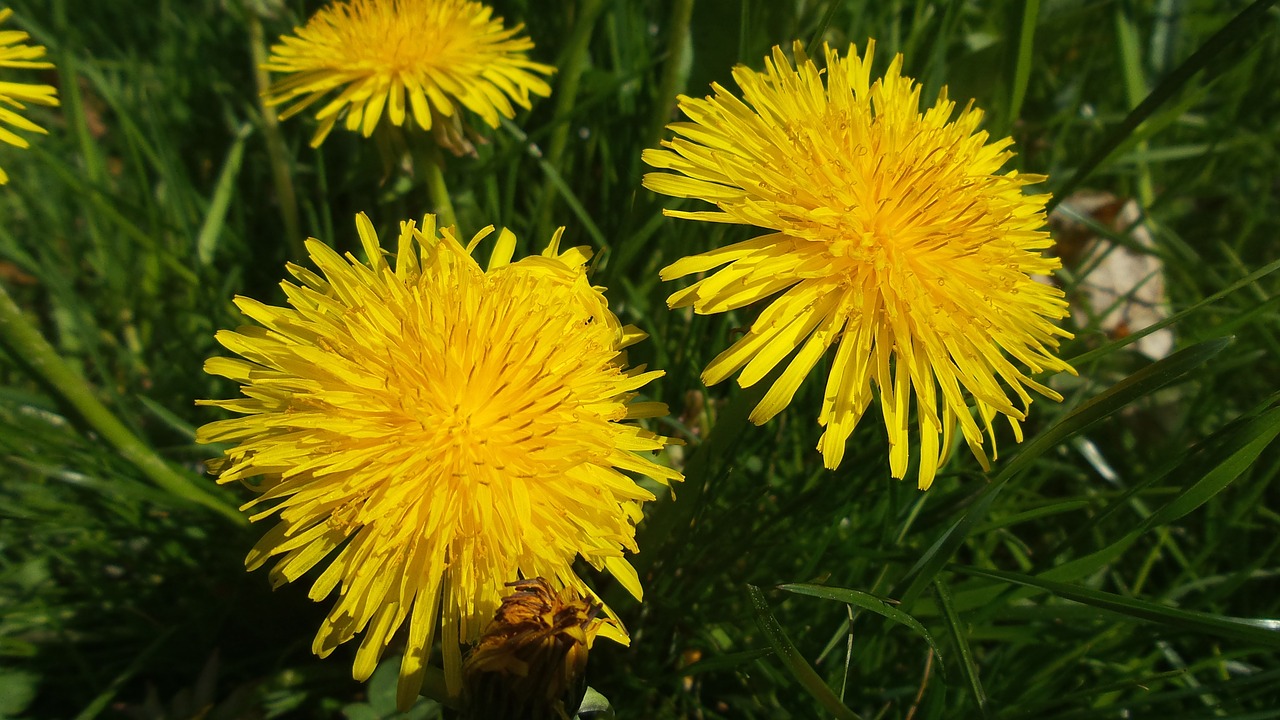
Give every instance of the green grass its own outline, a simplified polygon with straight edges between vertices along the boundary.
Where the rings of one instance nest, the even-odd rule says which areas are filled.
[[[656,502],[640,529],[646,601],[639,605],[606,580],[597,585],[630,627],[632,648],[596,645],[587,678],[625,718],[1132,718],[1280,717],[1280,583],[1279,431],[1280,275],[1271,273],[1280,226],[1280,11],[1263,3],[1197,0],[697,1],[679,53],[668,44],[683,2],[495,2],[508,21],[524,20],[541,59],[577,81],[573,103],[550,98],[489,135],[478,159],[449,161],[446,176],[463,229],[508,225],[531,251],[560,223],[569,240],[601,251],[595,274],[617,314],[652,334],[633,357],[668,371],[649,391],[672,406],[671,432],[691,435],[679,503]],[[756,309],[703,318],[666,310],[657,270],[679,256],[754,235],[753,229],[662,219],[664,200],[640,188],[640,151],[654,144],[678,90],[701,96],[738,61],[758,68],[770,46],[818,37],[837,45],[877,38],[880,71],[893,51],[905,52],[905,73],[988,110],[986,127],[1017,139],[1015,168],[1049,175],[1048,189],[1097,188],[1139,199],[1165,268],[1179,352],[1155,364],[1090,325],[1076,327],[1063,356],[1077,358],[1078,378],[1056,378],[1064,403],[1036,402],[1021,447],[1006,435],[991,473],[957,453],[928,494],[888,477],[886,443],[873,411],[856,431],[841,470],[825,472],[815,449],[821,384],[810,377],[788,410],[761,428],[743,423],[750,396],[729,383],[704,389],[697,375]],[[249,19],[237,1],[157,0],[136,3],[12,0],[17,22],[50,48],[63,108],[31,111],[51,132],[28,151],[0,148],[11,183],[0,192],[0,281],[60,356],[122,424],[186,479],[234,505],[245,497],[200,475],[200,463],[218,450],[195,445],[193,428],[216,417],[193,400],[231,395],[235,388],[200,371],[217,329],[236,326],[235,293],[275,302],[290,248],[253,85]],[[271,593],[264,573],[246,575],[241,562],[256,533],[158,487],[40,373],[42,364],[11,343],[0,354],[0,717],[191,717],[215,703],[213,717],[388,716],[387,674],[362,687],[350,679],[351,647],[321,662],[308,649],[323,610],[295,586]],[[374,144],[339,129],[316,151],[308,118],[281,124],[303,232],[354,250],[354,213],[367,212],[381,232],[426,210],[429,193]],[[268,40],[298,24],[320,3],[290,1],[263,22]],[[1064,274],[1070,288],[1086,278],[1080,266]]]

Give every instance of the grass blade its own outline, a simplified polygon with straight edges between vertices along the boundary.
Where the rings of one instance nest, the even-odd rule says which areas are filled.
[[[521,128],[505,118],[502,122],[503,127],[525,146],[527,152],[537,163],[545,175],[546,180],[561,193],[561,198],[570,209],[599,249],[605,249],[609,247],[607,239],[575,193],[555,167],[544,158],[541,150],[529,141],[529,137]]]
[[[1105,345],[1067,359],[1068,363],[1078,368],[1087,363],[1107,355],[1135,342],[1150,334],[1179,321],[1188,315],[1237,291],[1280,269],[1280,259],[1266,265],[1244,277],[1223,290],[1213,294],[1174,314],[1158,322],[1152,324],[1123,338],[1116,340]]]
[[[1224,426],[1207,439],[1185,452],[1172,457],[1160,468],[1152,471],[1148,478],[1132,486],[1085,522],[1077,527],[1071,536],[1047,556],[1059,557],[1066,548],[1073,547],[1083,538],[1088,537],[1101,522],[1132,503],[1135,496],[1159,483],[1182,490],[1174,499],[1152,514],[1148,514],[1140,525],[1109,545],[1037,574],[1040,578],[1069,582],[1096,572],[1112,562],[1122,554],[1145,532],[1183,517],[1226,487],[1249,467],[1280,431],[1280,408],[1272,408],[1269,400],[1258,413],[1252,411]]]
[[[1141,123],[1181,90],[1188,81],[1233,42],[1257,27],[1266,25],[1263,15],[1276,0],[1255,0],[1209,39],[1194,53],[1166,77],[1103,141],[1062,186],[1056,189],[1045,210],[1049,213],[1112,154]]]
[[[1040,4],[1039,0],[1028,0],[1024,3],[1019,41],[1008,112],[1004,122],[1004,128],[1000,135],[1007,135],[1019,117],[1028,85],[1032,63],[1032,51],[1035,31]]]
[[[748,590],[758,624],[768,638],[775,652],[792,674],[810,694],[816,700],[834,717],[843,720],[856,720],[860,717],[844,705],[804,658],[799,653],[770,610],[766,599],[760,589],[752,585],[747,585]]]
[[[1280,620],[1268,619],[1240,618],[1197,611],[1185,610],[1147,601],[1017,573],[956,565],[953,570],[969,575],[988,578],[1016,585],[1044,590],[1062,598],[1122,615],[1131,619],[1165,625],[1182,630],[1233,638],[1280,649]]]
[[[910,583],[901,595],[904,607],[910,607],[964,541],[972,529],[985,518],[991,504],[1007,482],[1027,468],[1041,455],[1073,435],[1116,412],[1130,403],[1174,382],[1222,351],[1231,342],[1228,337],[1203,342],[1180,351],[1133,374],[1082,404],[1045,431],[1029,441],[1021,451],[981,492],[968,511],[935,541],[908,572],[903,582],[910,578]]]
[[[836,13],[841,7],[843,3],[832,0],[828,4],[827,9],[806,46],[806,52],[811,55],[815,56],[819,55],[818,51],[821,47],[821,42]]]
[[[810,584],[783,584],[779,589],[799,594],[826,599],[853,605],[872,612],[911,629],[925,640],[941,660],[943,656],[936,642],[927,630],[918,620],[875,595],[851,589],[830,587]]]
[[[678,670],[674,675],[681,678],[703,673],[735,669],[754,660],[774,654],[774,650],[770,648],[760,648],[744,651],[729,653],[699,661]]]
[[[987,717],[987,701],[972,652],[966,637],[962,632],[959,617],[950,596],[950,592],[941,581],[934,581],[934,587],[939,600],[939,605],[961,659],[961,667],[969,689],[983,717]]]
[[[196,246],[200,264],[207,266],[212,262],[223,227],[242,162],[246,141],[252,132],[252,125],[244,122],[239,130],[223,164],[205,219],[197,236]]]
[[[1145,520],[1139,530],[1144,531],[1170,523],[1192,512],[1220,492],[1247,470],[1280,433],[1280,408],[1274,408],[1249,422],[1245,428],[1231,435],[1229,441],[1233,447],[1224,448],[1229,454],[1196,482],[1182,491],[1179,495]]]
[[[33,375],[53,388],[61,399],[76,409],[84,420],[142,474],[177,500],[210,509],[236,525],[245,525],[247,521],[236,508],[221,495],[205,488],[195,477],[176,469],[141,439],[134,435],[122,421],[98,399],[94,390],[54,349],[43,336],[26,318],[5,290],[0,285],[0,338],[17,354],[27,359]]]

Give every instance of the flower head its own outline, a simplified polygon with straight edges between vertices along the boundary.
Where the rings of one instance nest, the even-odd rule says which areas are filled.
[[[455,694],[461,686],[461,643],[475,642],[506,594],[504,584],[512,578],[543,577],[553,587],[595,597],[571,567],[577,557],[609,573],[639,599],[642,588],[623,551],[635,552],[634,527],[650,494],[623,472],[639,473],[664,484],[681,476],[638,453],[661,450],[669,441],[625,420],[666,415],[664,404],[634,401],[636,391],[663,372],[627,367],[623,348],[645,337],[636,327],[622,326],[585,275],[588,249],[558,250],[559,232],[542,255],[511,261],[516,237],[504,230],[485,269],[469,254],[492,227],[463,247],[448,228],[437,233],[432,215],[421,226],[402,222],[397,252],[389,265],[367,217],[356,219],[367,265],[309,239],[308,249],[321,274],[290,264],[296,283],[282,283],[290,307],[276,307],[237,297],[237,307],[260,326],[218,333],[220,343],[244,359],[212,358],[205,371],[240,382],[245,398],[202,402],[243,415],[201,427],[199,441],[233,444],[218,467],[220,483],[262,477],[254,520],[278,513],[278,522],[247,556],[250,570],[279,555],[270,573],[274,584],[289,582],[330,558],[309,592],[317,602],[342,588],[312,647],[321,657],[363,631],[353,674],[367,679],[398,627],[409,624],[398,699],[405,708],[418,693],[438,625],[448,685]],[[606,607],[600,634],[626,643],[625,631]]]
[[[848,437],[876,392],[889,436],[891,474],[901,479],[908,468],[909,402],[914,395],[920,447],[919,486],[927,489],[947,456],[956,426],[985,468],[984,431],[994,442],[993,418],[1006,415],[1017,438],[1031,400],[1027,387],[1056,400],[1061,396],[1029,377],[1033,372],[1071,370],[1053,352],[1066,333],[1052,322],[1067,315],[1061,291],[1031,278],[1059,268],[1058,261],[1041,253],[1053,243],[1043,228],[1046,195],[1023,195],[1022,187],[1045,178],[998,171],[1009,157],[1010,138],[992,142],[977,128],[983,114],[969,105],[951,120],[955,106],[944,92],[924,113],[919,110],[919,85],[900,75],[901,56],[895,57],[883,78],[870,82],[873,41],[862,58],[852,46],[844,59],[827,47],[825,74],[795,44],[796,68],[776,46],[762,73],[738,66],[733,72],[742,100],[717,84],[708,99],[680,98],[680,107],[691,121],[672,124],[676,138],[643,155],[649,165],[672,172],[647,174],[643,183],[654,192],[712,202],[717,211],[666,211],[674,217],[765,227],[770,234],[678,260],[661,272],[665,280],[720,269],[669,297],[671,307],[692,306],[696,313],[723,313],[781,293],[757,318],[746,335],[708,364],[702,379],[712,385],[738,372],[741,386],[754,385],[791,357],[750,418],[759,425],[788,405],[801,382],[832,345],[836,345],[818,421],[825,429],[819,444],[827,468],[839,467]]]
[[[5,126],[47,135],[46,130],[27,119],[17,112],[27,109],[25,103],[49,106],[59,106],[55,87],[48,85],[6,81],[0,83],[0,141],[21,148],[29,147],[28,141]],[[13,30],[0,30],[0,68],[37,69],[48,69],[53,67],[52,63],[40,60],[47,53],[43,46],[24,44],[29,38],[29,33]],[[0,9],[0,25],[14,14],[10,8]],[[0,168],[0,184],[6,184],[9,178],[4,170]]]
[[[465,662],[464,716],[476,718],[572,717],[582,696],[582,683],[589,651],[602,625],[597,616],[600,606],[568,589],[556,594],[543,578],[509,583],[515,590],[504,598],[494,618]]]
[[[526,54],[534,44],[521,33],[523,27],[504,28],[502,18],[492,18],[492,8],[466,0],[343,0],[318,11],[307,23],[273,47],[265,69],[288,75],[268,89],[267,102],[272,105],[295,101],[280,114],[283,120],[336,93],[315,115],[321,124],[310,144],[319,146],[340,118],[347,129],[370,136],[384,113],[393,125],[402,126],[409,117],[424,130],[433,131],[439,143],[458,152],[469,146],[462,134],[461,108],[472,111],[491,127],[497,127],[500,116],[514,117],[513,103],[529,109],[529,95],[549,96],[550,88],[542,78],[555,68],[528,60]]]

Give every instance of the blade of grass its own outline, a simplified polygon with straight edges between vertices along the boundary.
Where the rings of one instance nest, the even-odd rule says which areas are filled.
[[[150,480],[179,500],[205,507],[238,525],[248,523],[239,511],[221,498],[196,485],[193,478],[178,472],[133,433],[104,405],[98,400],[92,387],[71,369],[33,325],[27,320],[4,288],[0,285],[0,336],[17,357],[23,357],[35,373],[58,393],[63,400],[77,410],[87,423]]]
[[[663,130],[670,120],[678,95],[688,78],[691,49],[689,39],[694,0],[674,0],[671,5],[670,20],[666,42],[666,58],[664,62],[661,81],[657,92],[653,117],[646,135],[646,147],[657,146]]]
[[[1195,483],[1187,487],[1176,497],[1147,518],[1138,529],[1142,532],[1171,523],[1195,510],[1224,489],[1243,474],[1280,433],[1280,408],[1275,408],[1250,422],[1248,426],[1232,434],[1229,440],[1235,447],[1226,448],[1227,456],[1216,465]]]
[[[225,224],[226,216],[235,187],[235,182],[239,174],[243,158],[246,141],[253,131],[252,124],[244,123],[240,127],[224,162],[210,202],[206,216],[197,236],[196,245],[198,258],[202,265],[208,266],[212,261]]]
[[[1129,107],[1136,107],[1149,93],[1149,87],[1143,72],[1142,55],[1139,44],[1137,23],[1131,18],[1132,5],[1125,3],[1117,3],[1115,9],[1115,20],[1117,45],[1124,84]],[[1146,162],[1139,162],[1137,169],[1137,199],[1142,208],[1150,207],[1154,198],[1154,192],[1150,170]],[[1139,152],[1145,152],[1149,146],[1144,139],[1135,146]]]
[[[680,669],[672,675],[681,678],[703,673],[734,669],[754,660],[775,654],[773,648],[760,648],[726,654],[699,661]]]
[[[1143,534],[1153,529],[1166,525],[1194,511],[1241,476],[1280,433],[1280,407],[1250,421],[1242,428],[1231,426],[1226,438],[1226,446],[1216,443],[1208,449],[1214,459],[1221,458],[1195,482],[1187,486],[1172,500],[1144,519],[1141,525],[1107,547],[1039,574],[1041,578],[1064,582],[1076,580],[1094,573],[1112,562],[1121,555]],[[1136,491],[1148,486],[1165,476],[1158,474],[1147,482],[1135,487]],[[1191,468],[1197,472],[1200,464],[1190,457]],[[1127,492],[1115,505],[1123,504],[1132,494]],[[1176,467],[1186,467],[1188,460],[1183,460]]]
[[[283,136],[281,132],[276,110],[266,104],[266,94],[271,83],[268,71],[263,67],[268,59],[262,18],[252,3],[245,2],[243,7],[246,17],[253,74],[257,93],[257,105],[277,200],[291,256],[297,262],[306,257],[302,233],[297,197]]]
[[[781,590],[830,600],[856,606],[877,614],[899,624],[906,626],[921,636],[941,660],[943,656],[936,642],[927,630],[918,620],[875,595],[851,589],[831,587],[811,584],[785,584],[778,586]]]
[[[982,491],[966,513],[941,535],[913,566],[899,584],[910,582],[900,595],[904,608],[909,608],[964,541],[972,529],[985,518],[991,504],[1006,484],[1028,467],[1041,455],[1076,433],[1118,411],[1130,403],[1178,380],[1223,350],[1230,342],[1229,337],[1204,342],[1182,350],[1133,374],[1082,404],[1029,442]]]
[[[769,640],[776,654],[790,672],[819,704],[834,717],[843,720],[856,720],[860,717],[844,705],[834,693],[801,655],[769,609],[768,603],[762,591],[753,585],[748,585],[747,589],[753,606],[758,624]]]
[[[1221,291],[1215,293],[1172,315],[1141,330],[1111,342],[1104,346],[1080,354],[1066,360],[1070,364],[1078,368],[1087,363],[1112,353],[1182,319],[1192,313],[1235,292],[1280,269],[1280,259],[1262,267]]]
[[[827,9],[806,46],[806,52],[812,56],[819,56],[818,50],[820,49],[823,36],[830,25],[836,13],[844,3],[834,0],[830,0]]]
[[[568,141],[570,126],[570,117],[576,104],[581,78],[588,65],[589,50],[596,22],[605,5],[604,0],[585,0],[577,7],[577,16],[570,34],[564,45],[563,58],[559,63],[559,71],[553,96],[555,105],[553,125],[546,155],[547,163],[559,170]],[[538,237],[550,236],[552,225],[554,183],[547,177],[541,193],[539,219],[535,225]]]
[[[124,685],[128,682],[144,668],[146,663],[160,646],[171,637],[176,628],[170,628],[163,631],[145,648],[134,656],[129,665],[120,673],[76,716],[75,720],[92,720],[108,707]]]
[[[962,628],[948,589],[940,579],[935,579],[933,584],[944,619],[961,658],[961,668],[969,690],[983,717],[988,717],[987,708],[987,700],[970,646]]]
[[[1121,615],[1131,619],[1165,625],[1182,630],[1238,639],[1273,648],[1280,648],[1280,620],[1263,618],[1241,618],[1176,608],[1152,602],[1012,572],[964,566],[951,566],[954,571],[972,576],[983,577],[1011,584],[1040,589],[1062,598]]]
[[[538,146],[529,142],[528,135],[514,123],[503,118],[503,127],[526,146],[527,153],[536,161],[548,180],[560,193],[562,198],[594,241],[598,249],[607,249],[609,245],[606,238],[571,188],[554,166],[545,160]]]
[[[1266,25],[1264,15],[1275,0],[1255,0],[1204,43],[1201,47],[1160,82],[1144,100],[1128,114],[1122,123],[1106,136],[1098,148],[1085,159],[1073,175],[1054,192],[1054,196],[1046,206],[1046,212],[1050,212],[1111,155],[1139,125],[1182,89],[1187,82],[1235,41],[1259,27]]]
[[[1035,30],[1039,13],[1040,0],[1027,0],[1023,5],[1020,33],[1008,111],[1003,123],[1003,128],[998,135],[1008,136],[1014,124],[1019,118],[1028,85],[1032,63],[1032,55]]]

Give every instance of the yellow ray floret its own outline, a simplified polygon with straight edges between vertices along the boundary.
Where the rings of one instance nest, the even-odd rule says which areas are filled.
[[[991,142],[978,127],[983,113],[969,105],[958,113],[944,90],[931,107],[920,112],[920,86],[900,75],[902,57],[896,56],[882,79],[870,80],[874,40],[861,57],[852,45],[844,57],[826,47],[824,72],[795,44],[796,67],[775,47],[762,73],[740,66],[733,71],[742,99],[717,84],[707,99],[680,97],[680,107],[690,121],[669,125],[676,137],[643,154],[646,164],[670,172],[646,174],[643,184],[657,193],[714,203],[713,211],[666,211],[673,217],[758,226],[772,233],[680,260],[661,271],[663,280],[712,273],[669,297],[671,307],[692,306],[697,313],[723,313],[776,295],[743,337],[708,364],[702,379],[712,385],[737,373],[744,388],[785,366],[750,418],[759,425],[787,406],[806,375],[835,346],[818,423],[826,428],[818,445],[828,469],[840,466],[848,436],[877,395],[890,443],[890,471],[899,479],[907,473],[911,397],[920,439],[918,485],[927,489],[947,457],[956,426],[986,468],[985,436],[995,445],[993,419],[1004,414],[1019,441],[1032,390],[1059,401],[1060,395],[1029,377],[1040,372],[1074,371],[1055,355],[1060,338],[1071,336],[1053,322],[1067,316],[1062,291],[1031,278],[1052,273],[1061,263],[1042,253],[1053,244],[1044,228],[1046,195],[1025,195],[1022,188],[1045,178],[999,170],[1010,157],[1011,138]]]
[[[325,565],[309,593],[317,601],[338,591],[337,601],[314,639],[313,650],[323,656],[363,631],[353,674],[366,679],[398,628],[409,626],[399,688],[402,708],[416,699],[437,629],[450,689],[458,692],[462,644],[474,642],[497,608],[511,579],[543,577],[552,587],[592,595],[571,567],[577,557],[611,574],[638,599],[642,588],[624,553],[637,551],[634,535],[643,502],[654,498],[626,472],[668,483],[681,475],[647,457],[671,442],[626,420],[666,413],[665,407],[633,400],[639,388],[664,373],[627,367],[623,347],[645,336],[632,326],[623,327],[585,275],[588,248],[559,249],[559,232],[542,255],[511,261],[516,238],[503,230],[485,270],[469,254],[492,227],[463,247],[449,228],[437,231],[431,215],[421,225],[403,222],[394,259],[385,257],[367,217],[356,219],[367,265],[311,239],[307,248],[320,273],[290,265],[295,282],[282,283],[290,307],[275,307],[239,297],[236,305],[258,325],[218,333],[219,342],[241,358],[212,358],[205,370],[241,383],[244,398],[201,402],[242,415],[201,427],[198,440],[232,445],[219,467],[219,482],[245,481],[260,492],[253,520],[276,514],[279,520],[247,557],[250,570],[277,557],[270,576],[276,585],[295,580],[314,567]],[[626,643],[626,632],[606,607],[603,635]]]
[[[46,130],[23,116],[20,111],[25,110],[27,103],[48,106],[59,106],[55,88],[51,85],[6,81],[0,81],[0,141],[24,149],[29,147],[29,142],[6,126],[25,131],[46,134]],[[50,69],[54,67],[52,63],[41,60],[47,52],[43,46],[26,45],[29,33],[13,30],[0,30],[0,68],[29,69]],[[12,18],[13,10],[6,8],[0,10],[0,25]],[[4,170],[0,168],[0,184],[6,184],[9,178]]]
[[[522,27],[504,28],[501,18],[493,18],[491,7],[465,0],[345,0],[321,9],[302,27],[273,47],[265,69],[286,75],[266,92],[269,105],[291,103],[280,115],[284,120],[325,99],[316,116],[321,124],[311,143],[318,147],[339,120],[368,138],[384,115],[395,127],[410,119],[426,131],[446,119],[456,123],[460,107],[471,111],[493,128],[501,117],[514,117],[514,105],[530,108],[530,95],[547,96],[551,90],[542,77],[554,72],[554,67],[527,60],[534,43],[522,34]]]

